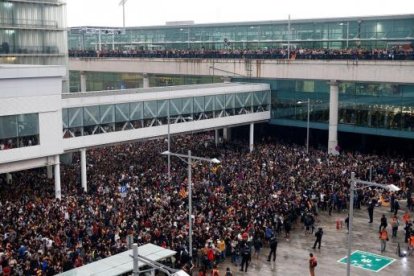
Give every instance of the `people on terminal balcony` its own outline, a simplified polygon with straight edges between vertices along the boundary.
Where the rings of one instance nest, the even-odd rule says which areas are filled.
[[[103,50],[99,51],[91,50],[77,50],[75,49],[69,50],[69,57],[96,58],[187,58],[203,58],[238,59],[242,58],[247,59],[288,59],[288,53],[286,49],[282,48],[273,48],[271,49],[230,49],[210,50],[206,49],[182,50],[177,49],[159,50],[146,50],[140,49],[118,50]],[[414,51],[397,48],[395,49],[363,49],[359,48],[349,49],[305,49],[299,48],[290,50],[290,59],[313,59],[332,60],[336,59],[345,60],[414,60]]]

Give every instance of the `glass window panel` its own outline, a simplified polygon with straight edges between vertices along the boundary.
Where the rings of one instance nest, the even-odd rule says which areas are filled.
[[[144,119],[155,118],[157,115],[157,101],[146,101],[148,102],[144,102]]]
[[[115,111],[115,122],[124,122],[129,121],[130,114],[129,110],[129,106],[131,106],[127,103],[123,104],[116,104]]]
[[[234,108],[235,106],[235,94],[227,94],[226,96],[225,94],[226,100],[226,108]]]
[[[38,135],[39,133],[39,125],[38,114],[22,114],[24,115],[19,115],[17,116],[18,128],[18,135],[21,137],[25,136]]]
[[[83,108],[69,108],[68,111],[68,121],[69,125],[67,125],[71,128],[74,127],[78,127],[83,126]]]
[[[246,100],[247,96],[247,93],[238,93],[237,95],[236,93],[235,100],[235,107],[237,108],[244,107],[245,105]]]
[[[67,128],[69,124],[68,109],[62,109],[62,117],[63,127],[66,128]]]
[[[225,107],[225,95],[216,95],[215,98],[215,110],[223,110]]]
[[[164,117],[168,117],[168,100],[159,100],[158,102],[157,100],[158,110],[158,115],[157,115],[159,118]]]
[[[190,98],[183,98],[182,101],[182,113],[185,114],[189,114],[193,113],[193,99],[192,97]]]
[[[138,120],[143,119],[143,102],[137,102],[135,103],[130,103],[130,119],[133,120]]]
[[[214,110],[214,96],[205,96],[205,112],[212,111]]]
[[[101,105],[103,106],[99,106],[100,112],[100,122],[104,124],[111,123],[115,122],[114,105]]]
[[[194,113],[199,113],[204,112],[204,102],[205,98],[203,97],[194,97]]]
[[[17,131],[17,125],[16,116],[2,116],[4,117],[0,117],[0,138],[13,138],[18,136]]]
[[[182,99],[171,99],[170,102],[170,116],[176,116],[182,114],[181,112],[182,110]]]
[[[99,106],[92,106],[88,107],[84,107],[84,126],[90,126],[99,125]]]

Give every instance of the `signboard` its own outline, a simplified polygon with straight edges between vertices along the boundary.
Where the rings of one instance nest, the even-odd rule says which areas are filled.
[[[351,266],[357,267],[366,270],[374,272],[378,272],[380,271],[395,261],[395,259],[384,256],[362,251],[356,250],[351,255]],[[345,257],[339,260],[337,261],[344,264],[347,264],[347,257]]]

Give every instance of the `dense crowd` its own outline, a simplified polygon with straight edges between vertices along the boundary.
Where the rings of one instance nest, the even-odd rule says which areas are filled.
[[[198,49],[182,50],[175,49],[165,50],[103,50],[99,51],[91,50],[69,50],[69,57],[94,58],[173,58],[226,59],[287,59],[288,57],[292,60],[298,59],[303,60],[378,60],[414,60],[414,51],[397,48],[389,49],[362,49],[358,48],[350,49],[301,49],[303,48],[289,50],[282,48],[262,50],[247,49],[243,50],[231,50],[227,49],[217,50]]]
[[[54,199],[53,181],[39,170],[35,170],[13,174],[13,185],[6,184],[4,179],[0,181],[0,258],[2,269],[15,275],[51,275],[125,251],[133,241],[142,244],[150,242],[177,251],[175,266],[186,267],[190,261],[188,249],[187,175],[186,164],[172,156],[171,181],[167,177],[167,159],[160,154],[167,147],[163,139],[89,150],[87,154],[88,162],[88,193],[81,192],[79,156],[75,155],[73,165],[62,165],[62,200]],[[193,193],[193,263],[199,266],[201,270],[212,268],[214,264],[230,255],[234,263],[242,256],[247,243],[257,251],[277,234],[289,238],[289,231],[301,220],[309,232],[313,226],[312,220],[318,213],[318,209],[334,212],[347,208],[350,173],[354,170],[359,178],[385,183],[393,183],[403,188],[401,196],[413,189],[411,175],[412,164],[403,158],[361,154],[349,152],[336,156],[329,156],[323,151],[311,149],[307,155],[304,147],[277,142],[269,138],[263,139],[257,144],[254,152],[249,153],[245,145],[237,143],[215,145],[213,137],[208,135],[174,136],[171,151],[183,152],[190,148],[195,156],[216,157],[222,162],[218,165],[195,162],[192,169]],[[373,198],[385,199],[391,196],[388,192],[374,189],[363,189],[355,195],[357,207]]]

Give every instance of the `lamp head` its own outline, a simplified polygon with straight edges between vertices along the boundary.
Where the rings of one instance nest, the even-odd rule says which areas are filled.
[[[170,152],[168,150],[161,153],[163,155],[170,155]]]

